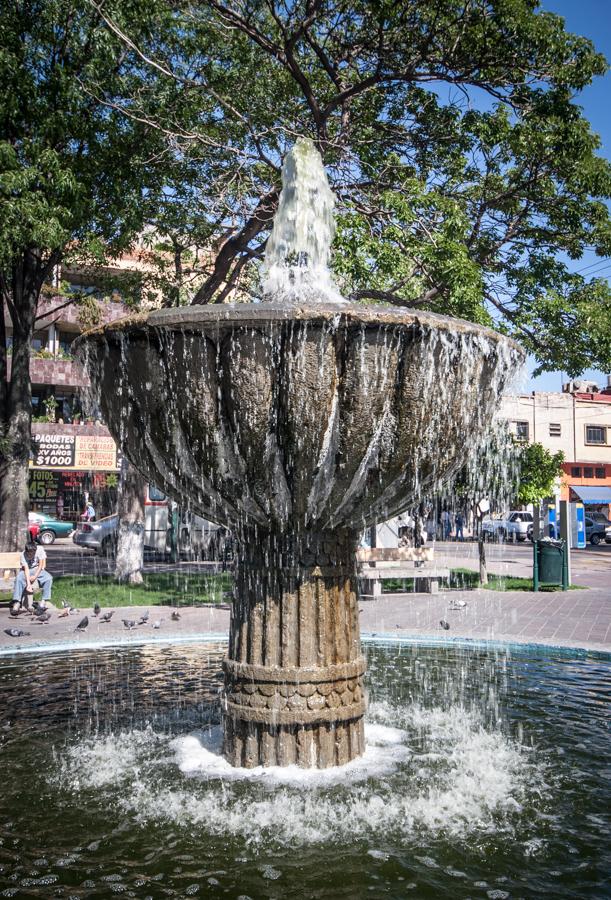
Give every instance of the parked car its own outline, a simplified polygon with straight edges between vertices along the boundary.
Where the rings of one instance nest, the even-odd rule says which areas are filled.
[[[60,520],[54,517],[38,513],[29,512],[29,522],[39,525],[39,532],[37,536],[38,543],[49,545],[53,543],[57,537],[69,537],[74,529],[72,522],[68,522]]]
[[[600,523],[607,527],[611,527],[611,521],[604,513],[595,511],[593,512],[588,512],[586,516],[596,523]]]
[[[591,516],[585,516],[585,523],[586,539],[590,541],[591,544],[595,546],[604,541],[611,544],[611,523],[605,526],[604,522],[594,520]]]
[[[518,510],[516,511],[511,511],[506,519],[496,519],[489,517],[482,520],[482,532],[484,539],[493,540],[493,539],[502,540],[510,539],[520,541],[525,541],[529,535],[529,525],[532,529],[533,518],[531,513],[527,511]]]
[[[116,549],[118,524],[118,515],[114,514],[91,522],[84,522],[80,523],[73,535],[73,541],[78,545],[95,551],[104,556],[113,556]]]

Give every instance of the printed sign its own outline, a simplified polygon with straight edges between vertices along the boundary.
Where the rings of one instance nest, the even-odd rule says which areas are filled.
[[[36,434],[32,435],[34,446],[33,466],[37,467],[52,468],[61,468],[74,467],[75,445],[75,435],[57,433],[55,434]]]
[[[88,470],[113,470],[117,467],[116,448],[113,438],[106,436],[83,435],[77,435],[74,466]]]
[[[50,434],[32,434],[34,451],[29,465],[35,469],[50,469],[77,470],[81,474],[85,472],[116,472],[120,466],[120,457],[113,439],[109,436],[100,435],[69,434],[59,432]]]
[[[38,503],[56,503],[58,492],[59,476],[58,472],[42,470],[34,470],[30,473],[29,494],[31,500]]]

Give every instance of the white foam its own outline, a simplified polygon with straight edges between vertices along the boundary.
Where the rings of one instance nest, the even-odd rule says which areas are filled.
[[[220,727],[205,731],[197,731],[174,740],[170,746],[175,751],[178,768],[186,775],[195,775],[205,779],[219,778],[230,781],[263,781],[273,784],[312,788],[335,784],[347,784],[366,779],[373,774],[377,777],[390,773],[411,755],[404,730],[373,723],[366,726],[366,751],[364,755],[340,767],[325,769],[305,769],[294,765],[247,768],[233,767],[221,755],[222,733]]]
[[[425,829],[465,840],[473,832],[512,831],[526,799],[536,797],[542,780],[540,768],[529,758],[529,753],[498,730],[486,730],[477,715],[460,707],[427,709],[418,705],[401,708],[373,704],[366,730],[367,750],[364,756],[337,770],[303,770],[296,767],[245,770],[231,768],[220,755],[220,729],[196,732],[174,739],[150,729],[82,740],[69,747],[57,762],[56,783],[73,793],[94,788],[103,801],[114,804],[136,823],[169,823],[221,837],[236,836],[251,844],[270,843],[294,847],[328,841],[376,840],[381,835],[403,839]]]

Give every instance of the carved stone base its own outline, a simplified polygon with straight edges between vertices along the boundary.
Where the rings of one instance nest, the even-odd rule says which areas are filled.
[[[223,697],[224,755],[234,766],[283,765],[296,764],[305,767],[327,767],[346,763],[364,752],[363,718],[367,705],[362,681],[366,666],[360,648],[354,553],[355,534],[348,532],[289,538],[283,536],[249,535],[244,543],[237,575],[231,626],[229,656],[224,660],[225,684]]]

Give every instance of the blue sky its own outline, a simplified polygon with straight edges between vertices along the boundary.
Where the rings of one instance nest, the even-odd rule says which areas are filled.
[[[561,15],[565,20],[567,30],[590,38],[596,47],[601,52],[611,61],[611,3],[607,0],[542,0],[542,8]],[[582,92],[578,100],[594,129],[602,139],[601,153],[611,158],[611,72],[603,78],[598,78]],[[559,372],[543,374],[536,379],[530,378],[527,386],[528,390],[551,391],[560,390],[561,383],[568,379]],[[601,384],[606,382],[606,374],[592,370],[585,373],[581,377],[594,379]],[[580,269],[591,263],[600,262],[593,254],[575,263],[575,268]],[[611,269],[605,269],[603,274],[607,276],[611,275]],[[529,367],[529,376],[535,366],[533,362]]]

